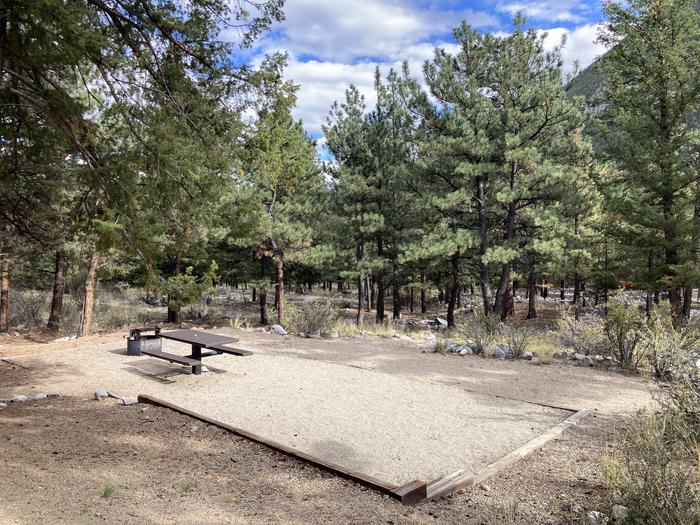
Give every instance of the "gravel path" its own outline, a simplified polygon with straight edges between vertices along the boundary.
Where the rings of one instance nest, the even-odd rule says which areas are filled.
[[[29,367],[33,391],[55,391],[84,397],[101,388],[114,390],[123,395],[151,394],[189,409],[390,483],[400,484],[416,479],[428,481],[461,469],[478,470],[562,421],[570,413],[529,403],[470,392],[458,387],[353,366],[263,352],[247,357],[220,356],[204,360],[212,372],[194,377],[179,367],[151,358],[123,356],[124,339],[93,341],[91,346],[78,345],[37,356],[13,358],[17,362]],[[167,341],[164,350],[185,353],[187,346]],[[0,384],[0,394],[31,393],[19,385],[6,391]]]

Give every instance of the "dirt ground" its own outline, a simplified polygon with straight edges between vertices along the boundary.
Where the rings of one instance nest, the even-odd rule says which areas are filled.
[[[0,523],[482,523],[582,523],[586,510],[603,509],[607,504],[601,464],[613,446],[614,433],[622,428],[628,413],[649,403],[648,387],[638,378],[563,364],[537,366],[530,363],[421,353],[418,347],[394,340],[313,340],[246,332],[239,333],[244,347],[265,355],[280,355],[384,372],[511,398],[593,410],[590,416],[549,444],[476,487],[415,507],[405,507],[387,497],[181,415],[153,407],[144,412],[142,405],[124,407],[111,400],[99,402],[89,400],[89,393],[11,405],[0,411]],[[24,369],[4,363],[0,367],[0,391],[38,392],[31,386],[51,384],[49,370]],[[39,354],[44,360],[52,353],[63,354],[82,345],[114,344],[122,334],[82,341],[53,344],[51,351],[41,344],[2,345],[0,357]]]

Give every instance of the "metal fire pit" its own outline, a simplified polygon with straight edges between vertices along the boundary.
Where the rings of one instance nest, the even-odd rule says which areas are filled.
[[[162,340],[159,335],[161,329],[158,326],[153,328],[135,328],[130,331],[127,344],[127,354],[131,356],[140,356],[144,350],[158,352],[162,351]],[[143,334],[143,332],[153,332],[153,334]]]

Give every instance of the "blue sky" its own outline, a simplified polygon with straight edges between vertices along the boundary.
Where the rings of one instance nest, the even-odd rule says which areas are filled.
[[[409,62],[413,74],[419,78],[423,62],[431,57],[434,47],[456,48],[450,31],[464,19],[481,32],[505,33],[510,30],[512,18],[519,11],[526,15],[530,26],[549,32],[547,42],[553,46],[566,34],[569,42],[564,51],[565,69],[570,71],[577,60],[582,68],[591,63],[604,49],[595,42],[598,25],[602,19],[600,0],[563,0],[556,2],[537,0],[355,0],[287,0],[284,9],[287,18],[258,41],[252,51],[258,61],[266,52],[283,51],[289,53],[289,65],[286,76],[300,85],[299,98],[295,116],[303,120],[308,133],[320,140],[320,152],[323,145],[321,129],[333,101],[342,99],[347,86],[352,82],[364,93],[369,106],[374,102],[372,88],[374,68],[379,65],[383,70],[398,66],[405,60]]]

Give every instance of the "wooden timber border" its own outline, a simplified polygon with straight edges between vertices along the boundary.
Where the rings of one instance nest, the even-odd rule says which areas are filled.
[[[390,496],[407,505],[411,505],[442,497],[450,493],[479,483],[554,439],[567,429],[589,414],[587,410],[578,411],[554,427],[476,473],[471,473],[461,470],[430,482],[415,480],[404,485],[394,485],[303,452],[225,423],[149,395],[142,394],[138,396],[138,402],[166,408],[223,429],[233,434],[257,443],[283,454],[297,459],[334,474]],[[551,407],[572,412],[572,410],[558,407]]]

